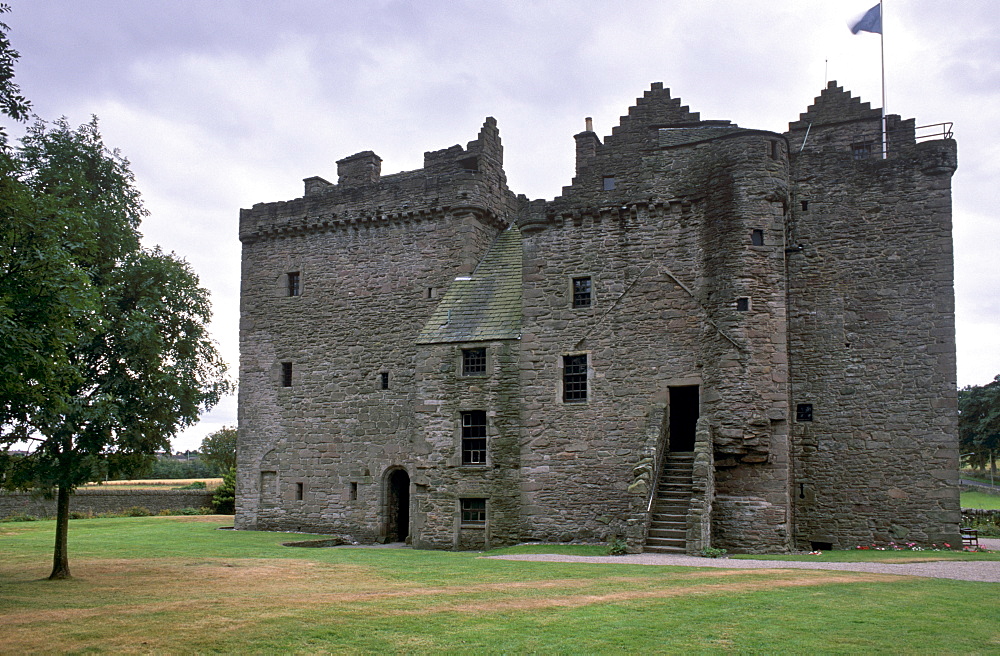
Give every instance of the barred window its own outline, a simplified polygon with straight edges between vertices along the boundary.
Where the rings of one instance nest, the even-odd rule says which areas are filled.
[[[301,292],[301,288],[300,281],[301,283],[300,272],[289,272],[287,275],[287,296],[299,296]]]
[[[461,524],[486,524],[486,499],[482,498],[470,498],[468,499],[461,499]]]
[[[487,440],[487,423],[485,411],[470,411],[461,413],[462,425],[462,465],[479,464],[486,464]]]
[[[587,379],[588,357],[585,353],[580,355],[563,355],[563,402],[585,402],[587,398]]]
[[[860,160],[870,159],[873,155],[873,142],[867,141],[865,142],[855,143],[851,145],[853,159]]]
[[[573,278],[573,308],[583,308],[590,307],[592,302],[592,282],[590,277]]]
[[[462,374],[466,376],[483,374],[487,373],[487,363],[486,348],[475,348],[471,349],[462,349]]]

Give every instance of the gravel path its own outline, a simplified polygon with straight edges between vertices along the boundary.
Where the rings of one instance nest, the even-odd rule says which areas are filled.
[[[544,554],[521,554],[489,557],[496,559],[520,561],[564,562],[705,567],[740,569],[802,569],[847,571],[877,573],[1000,583],[1000,561],[932,561],[902,564],[898,563],[863,562],[846,563],[728,559],[713,559],[682,555],[658,554],[639,554],[619,556],[579,556]],[[980,539],[981,546],[992,550],[1000,548],[1000,540],[990,539]]]

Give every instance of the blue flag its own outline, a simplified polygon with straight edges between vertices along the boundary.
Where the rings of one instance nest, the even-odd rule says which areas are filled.
[[[850,29],[853,34],[857,34],[860,31],[882,34],[881,2],[867,11],[857,22],[850,26]]]

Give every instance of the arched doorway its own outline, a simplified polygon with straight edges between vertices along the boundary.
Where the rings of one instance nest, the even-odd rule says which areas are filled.
[[[407,472],[403,469],[393,469],[386,479],[386,537],[389,542],[405,542],[409,533],[409,487],[410,481]]]

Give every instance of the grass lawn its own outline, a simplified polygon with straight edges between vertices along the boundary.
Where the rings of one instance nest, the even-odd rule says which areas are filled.
[[[974,508],[983,509],[1000,510],[1000,495],[991,494],[973,491],[963,491],[961,494],[961,508]]]
[[[1000,584],[814,570],[731,570],[600,564],[538,563],[481,559],[478,554],[387,549],[306,549],[282,547],[281,542],[303,538],[286,534],[220,531],[232,518],[205,516],[75,520],[70,523],[70,562],[75,580],[48,582],[54,522],[0,523],[0,653],[327,653],[393,652],[696,653],[997,653],[1000,649],[1000,605],[983,602],[1000,594]]]

